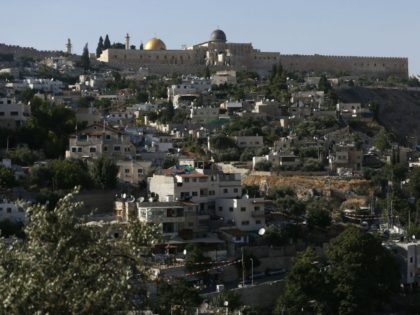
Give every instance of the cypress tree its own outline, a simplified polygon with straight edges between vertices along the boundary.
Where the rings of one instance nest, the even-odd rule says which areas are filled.
[[[81,58],[81,64],[84,70],[86,71],[90,69],[90,60],[89,55],[88,44],[86,43],[84,47],[83,52]]]
[[[104,44],[102,36],[100,36],[98,44],[96,51],[96,55],[98,59],[99,58],[101,54],[104,49]]]
[[[108,35],[107,33],[104,41],[103,50],[109,49],[111,46],[110,40]]]

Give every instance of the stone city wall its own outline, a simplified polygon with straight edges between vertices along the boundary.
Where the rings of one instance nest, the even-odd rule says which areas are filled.
[[[290,71],[322,72],[335,73],[343,72],[352,75],[383,77],[384,78],[393,75],[404,79],[408,78],[408,58],[377,57],[365,57],[343,56],[311,55],[280,55],[280,62],[284,68]]]

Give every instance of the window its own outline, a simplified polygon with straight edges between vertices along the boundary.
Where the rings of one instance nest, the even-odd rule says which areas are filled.
[[[410,263],[413,263],[413,257],[410,257],[409,260]]]
[[[223,193],[228,193],[228,189],[226,188],[224,188],[223,191]]]
[[[246,211],[246,207],[241,207],[241,210],[240,208],[241,212],[245,212]]]
[[[254,209],[255,211],[259,211],[260,209],[260,207],[259,206],[255,206]]]
[[[82,148],[80,147],[78,147],[77,150],[78,152],[82,152]]]
[[[143,168],[139,168],[137,171],[138,175],[143,175],[144,173],[144,172]]]
[[[241,224],[243,226],[249,225],[249,221],[242,221]]]
[[[106,146],[104,146],[103,149],[104,152],[107,152],[108,151],[108,147]]]
[[[220,211],[223,211],[223,207],[218,207],[219,212]]]
[[[197,182],[197,178],[193,178],[192,181],[193,182]]]
[[[238,188],[234,188],[233,191],[234,193],[238,193]]]
[[[119,146],[114,146],[114,151],[120,151],[121,149],[121,147]]]
[[[90,147],[90,153],[95,153],[96,151],[96,147]]]
[[[233,212],[233,207],[229,207],[229,211],[232,212]]]
[[[9,207],[6,209],[7,213],[11,213],[12,209]]]
[[[0,112],[0,116],[5,116],[5,112]]]
[[[24,209],[20,207],[18,209],[19,212],[24,212]]]
[[[187,183],[189,182],[189,178],[184,178],[184,182]]]
[[[215,191],[213,190],[209,190],[208,194],[211,196],[215,195]]]
[[[261,220],[256,220],[255,223],[257,224],[261,224]]]
[[[17,111],[13,111],[9,113],[11,114],[9,115],[14,116],[18,116],[18,112]]]
[[[198,196],[198,194],[195,190],[193,193],[192,191],[192,196]]]
[[[131,171],[129,169],[125,169],[125,173],[127,174]]]
[[[76,147],[72,147],[71,150],[72,152],[76,152],[77,150],[77,148]]]
[[[105,137],[106,140],[110,140],[111,139],[111,135],[107,134]]]
[[[0,207],[0,211],[3,211],[3,209],[4,208]]]

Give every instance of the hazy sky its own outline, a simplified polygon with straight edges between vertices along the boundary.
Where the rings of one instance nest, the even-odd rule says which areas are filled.
[[[76,53],[80,53],[87,41],[91,52],[95,51],[99,36],[109,34],[111,42],[123,42],[126,31],[130,34],[132,44],[138,45],[154,36],[160,37],[166,44],[169,49],[179,49],[183,44],[190,45],[207,40],[211,32],[218,26],[225,31],[229,42],[251,42],[255,48],[265,51],[278,51],[282,53],[372,56],[400,56],[409,58],[409,69],[411,74],[420,74],[420,0],[287,0],[262,0],[258,1],[242,0],[121,0],[117,1],[95,0],[1,0],[0,5],[1,12],[0,25],[0,42],[44,49],[63,50],[67,38],[71,38]]]

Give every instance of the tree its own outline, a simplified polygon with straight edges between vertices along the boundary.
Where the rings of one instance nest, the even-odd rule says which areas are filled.
[[[307,248],[306,250],[298,254],[295,259],[291,268],[286,277],[283,293],[278,302],[275,309],[275,314],[283,314],[286,310],[288,314],[328,314],[328,304],[329,286],[326,278],[321,268],[320,259],[311,248]]]
[[[269,161],[264,161],[264,160],[256,163],[254,169],[257,171],[270,171],[272,166],[272,163]]]
[[[183,279],[177,279],[170,284],[164,281],[159,282],[158,287],[158,293],[157,310],[159,314],[166,315],[180,315],[187,314],[186,311],[187,308],[197,306],[201,303],[201,298],[196,289],[189,283]]]
[[[411,193],[414,197],[419,198],[420,196],[420,168],[415,167],[410,171],[409,178],[409,186]]]
[[[375,147],[382,152],[390,148],[391,146],[391,139],[390,135],[386,132],[385,128],[381,128],[380,130],[374,138],[373,141]]]
[[[1,241],[0,250],[0,314],[107,314],[126,313],[135,309],[142,309],[147,301],[145,285],[147,275],[140,255],[144,247],[154,244],[157,227],[139,227],[140,223],[131,222],[122,230],[121,237],[109,239],[110,231],[99,231],[87,225],[73,214],[83,205],[74,201],[73,194],[69,194],[58,202],[57,206],[49,212],[44,206],[37,205],[27,209],[28,220],[25,229],[26,239],[22,242],[15,242],[10,246]],[[144,231],[140,236],[136,231]]]
[[[63,160],[55,160],[51,162],[49,166],[52,171],[52,183],[53,189],[73,189],[77,186],[81,186],[84,188],[89,188],[91,185],[91,179],[89,175],[87,164],[83,161],[78,159],[67,159]]]
[[[330,83],[325,75],[322,75],[320,78],[318,85],[318,90],[324,91],[326,93],[330,92],[332,89],[331,83]]]
[[[40,155],[26,147],[20,147],[10,151],[8,154],[9,157],[12,161],[15,164],[23,166],[29,166],[33,164],[36,161],[40,159]]]
[[[3,189],[10,188],[14,187],[16,183],[13,170],[5,167],[6,166],[0,165],[0,189]]]
[[[111,46],[111,44],[108,34],[106,34],[103,46],[103,50],[109,49]]]
[[[101,54],[104,49],[104,44],[102,36],[100,36],[98,44],[96,51],[96,57],[99,58]]]
[[[209,258],[204,256],[203,251],[196,245],[191,245],[191,244],[186,247],[187,256],[186,257],[186,262],[185,267],[186,265],[187,270],[192,271],[202,270],[208,268],[207,262],[208,263],[211,259]]]
[[[355,227],[349,227],[329,243],[326,252],[326,263],[320,263],[320,259],[309,249],[298,255],[286,277],[285,287],[276,308],[276,314],[286,311],[291,314],[303,313],[310,314],[372,314],[395,294],[398,292],[400,275],[398,266],[394,257],[381,243],[380,239]]]
[[[220,308],[225,307],[225,303],[227,300],[228,304],[228,310],[232,312],[238,309],[239,309],[242,304],[240,300],[240,295],[237,293],[231,290],[223,290],[221,293],[216,295],[210,300],[210,304],[214,307],[218,307]]]
[[[399,290],[399,268],[393,256],[386,248],[382,246],[380,239],[355,227],[349,227],[335,239],[331,241],[326,251],[326,255],[329,262],[329,274],[334,287],[333,293],[335,297],[337,311],[341,314],[371,314],[375,308],[388,299]]]
[[[102,189],[111,189],[116,187],[117,181],[117,175],[119,170],[117,165],[110,159],[103,155],[96,159],[93,163],[91,170],[92,178],[96,186]]]
[[[83,49],[83,52],[81,58],[81,63],[82,67],[86,73],[90,68],[90,59],[89,55],[88,44],[86,43]]]
[[[308,210],[307,221],[308,226],[312,228],[312,227],[325,228],[331,225],[331,216],[329,211],[320,207],[315,207]]]

